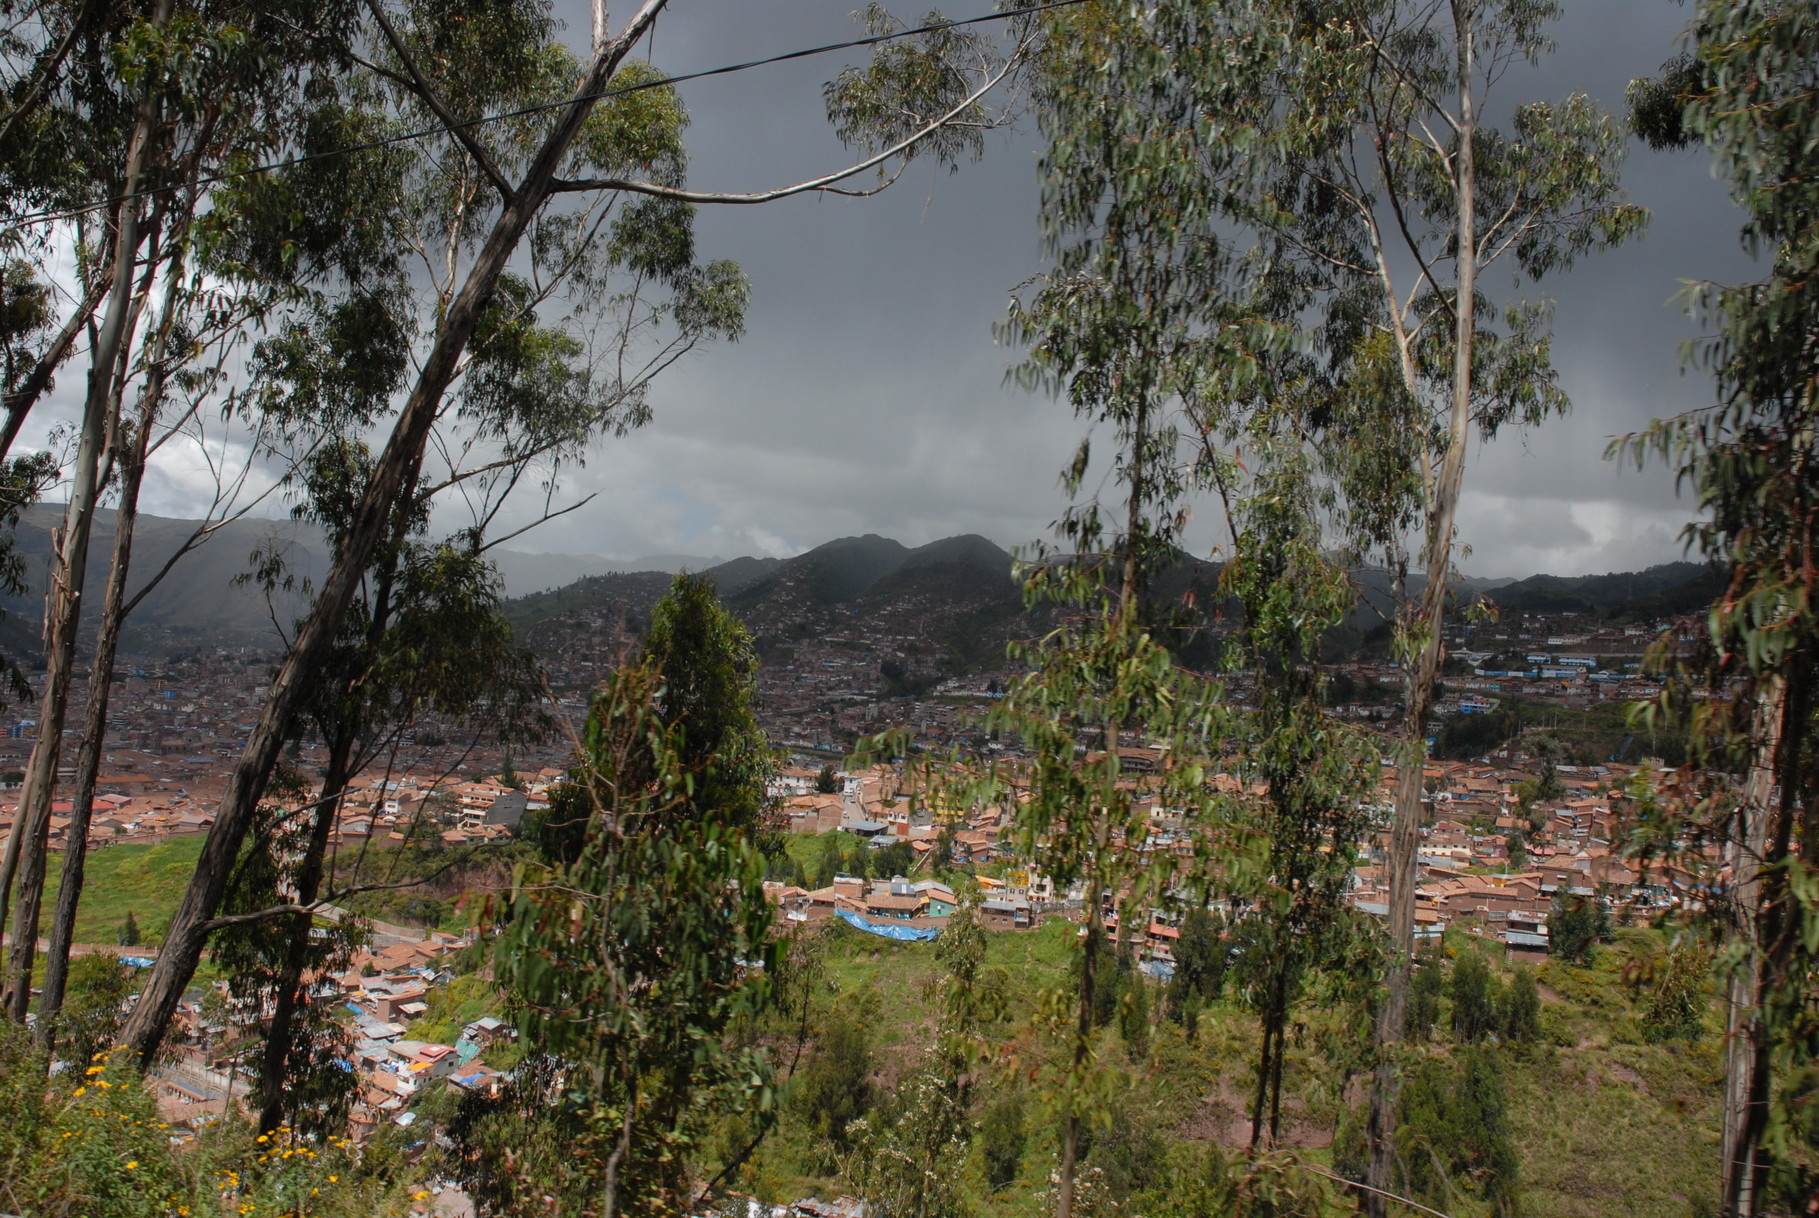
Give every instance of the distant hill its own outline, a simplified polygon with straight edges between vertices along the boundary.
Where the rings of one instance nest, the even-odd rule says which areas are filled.
[[[904,652],[905,688],[998,661],[1012,630],[1025,621],[1020,590],[1011,577],[1012,555],[977,534],[949,538],[913,549],[877,534],[837,539],[790,559],[739,558],[705,570],[725,602],[750,628],[762,655],[785,659],[800,640],[856,633],[895,640]],[[617,652],[640,633],[669,579],[646,574],[616,573],[587,577],[568,586],[520,598],[508,605],[508,615],[522,638],[559,669],[585,675],[598,657]]]
[[[720,568],[709,571],[733,608],[754,613],[771,604],[791,604],[800,598],[817,605],[830,606],[868,598],[874,601],[921,594],[965,598],[980,596],[995,600],[1017,595],[1011,577],[1012,555],[977,534],[949,538],[912,550],[890,539],[869,535],[836,540],[780,563],[757,578],[743,581],[730,589],[720,581]]]
[[[559,589],[587,576],[611,572],[639,573],[644,572],[674,573],[683,570],[703,570],[723,563],[722,558],[680,555],[655,555],[632,559],[617,559],[591,554],[582,555],[520,552],[500,549],[489,552],[504,582],[508,596],[520,597],[537,591]]]
[[[911,640],[927,673],[963,671],[997,663],[1006,640],[1036,626],[1011,575],[1012,555],[983,536],[968,533],[913,548],[874,534],[834,540],[789,559],[742,557],[727,561],[676,554],[634,559],[496,551],[513,628],[540,650],[611,652],[636,635],[677,569],[703,570],[767,651],[846,630],[860,620],[872,634]],[[300,580],[318,581],[327,568],[326,548],[317,529],[290,520],[246,519],[221,527],[148,596],[129,621],[125,642],[128,651],[169,655],[203,646],[274,648],[279,641],[272,619],[288,624],[305,608],[301,595],[292,592],[270,607],[258,589],[236,585],[256,547],[280,546]],[[1613,621],[1642,621],[1698,611],[1721,590],[1721,574],[1706,565],[1680,561],[1637,572],[1567,577],[1539,575],[1516,581],[1464,581],[1461,592],[1487,596],[1506,612],[1577,611]],[[30,586],[24,595],[0,600],[0,653],[30,661],[39,649],[51,529],[62,522],[59,505],[42,505],[27,512],[17,538]],[[176,553],[198,522],[142,515],[135,545],[135,591]],[[1150,581],[1153,599],[1208,604],[1217,596],[1218,566],[1186,557]],[[88,577],[98,607],[114,540],[114,511],[97,513]],[[1379,617],[1365,609],[1332,640],[1339,651],[1350,651],[1374,631]],[[1359,572],[1359,582],[1373,603],[1388,596],[1380,573]],[[1212,651],[1183,659],[1211,662]]]
[[[187,554],[129,616],[123,638],[124,650],[168,655],[203,646],[270,648],[279,644],[272,613],[288,625],[305,607],[301,594],[281,595],[271,608],[260,590],[234,582],[249,569],[251,552],[266,545],[278,548],[300,580],[318,581],[326,570],[326,548],[314,530],[289,520],[245,519],[221,526]],[[51,531],[63,523],[62,505],[40,505],[28,510],[18,530],[17,548],[24,559],[28,589],[23,595],[4,599],[7,642],[25,642],[15,655],[36,657],[41,649],[42,618],[52,550]],[[127,587],[131,598],[190,540],[202,522],[141,515],[135,528],[132,576]],[[116,512],[105,508],[97,512],[91,534],[86,583],[85,631],[94,629],[115,543]]]
[[[327,572],[327,548],[318,528],[288,519],[247,518],[218,527],[204,543],[189,551],[129,618],[123,641],[126,651],[170,655],[202,646],[273,648],[281,643],[272,619],[289,624],[307,608],[301,593],[282,594],[271,607],[258,589],[234,582],[248,570],[254,549],[279,546],[298,579],[314,584]],[[51,559],[51,530],[63,523],[63,505],[45,504],[27,510],[16,539],[29,586],[24,594],[0,599],[0,654],[29,661],[40,653],[45,586]],[[571,585],[580,577],[607,570],[664,572],[711,565],[718,560],[671,555],[621,561],[594,555],[533,554],[500,549],[491,552],[509,596],[520,596],[536,589]],[[135,532],[130,597],[164,566],[192,536],[201,522],[141,514]],[[87,576],[90,630],[99,607],[115,544],[116,512],[98,510],[92,531]],[[657,575],[660,585],[667,585],[667,575]]]
[[[1708,604],[1722,588],[1722,572],[1706,563],[1677,562],[1654,566],[1640,572],[1565,577],[1542,574],[1511,582],[1487,591],[1485,596],[1506,612],[1579,612],[1613,620],[1643,620],[1693,612]]]

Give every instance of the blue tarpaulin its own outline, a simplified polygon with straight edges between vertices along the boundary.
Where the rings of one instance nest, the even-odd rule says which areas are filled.
[[[859,930],[898,941],[931,941],[940,935],[940,928],[922,928],[886,923],[873,923],[861,915],[845,911],[837,911],[837,915]]]

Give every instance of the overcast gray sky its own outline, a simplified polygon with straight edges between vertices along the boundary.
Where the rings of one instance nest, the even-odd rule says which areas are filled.
[[[1008,546],[1042,537],[1062,504],[1055,479],[1079,435],[1067,406],[1004,385],[1019,352],[995,345],[991,331],[1014,288],[1042,268],[1037,232],[1036,137],[1033,128],[991,139],[985,160],[952,177],[917,167],[883,197],[867,200],[800,198],[760,207],[704,209],[698,227],[700,254],[740,261],[754,285],[748,332],[741,342],[696,354],[654,389],[655,420],[628,439],[604,441],[568,489],[599,494],[590,505],[514,543],[514,548],[617,556],[791,554],[839,536],[873,531],[912,544],[975,531]],[[1607,437],[1709,400],[1709,382],[1681,374],[1677,346],[1696,332],[1673,299],[1682,279],[1748,276],[1736,239],[1738,220],[1702,154],[1660,155],[1634,149],[1626,170],[1631,197],[1654,212],[1647,237],[1547,284],[1558,303],[1556,358],[1575,413],[1538,433],[1504,438],[1475,457],[1463,506],[1462,539],[1474,548],[1465,570],[1484,576],[1634,569],[1681,555],[1677,534],[1687,514],[1666,471],[1620,471],[1601,460]],[[688,84],[682,92],[691,112],[691,186],[743,190],[779,185],[843,163],[822,115],[820,85],[859,54],[849,52]],[[1615,110],[1629,78],[1651,72],[1672,52],[1689,12],[1668,0],[1569,0],[1557,51],[1536,74],[1513,73],[1501,87],[1504,102],[1584,90]],[[656,35],[655,59],[666,71],[685,72],[854,36],[853,0],[674,0]],[[184,489],[174,478],[148,490],[147,510],[180,515]],[[586,35],[586,4],[559,0],[574,35]],[[949,17],[984,12],[989,0],[952,1]]]

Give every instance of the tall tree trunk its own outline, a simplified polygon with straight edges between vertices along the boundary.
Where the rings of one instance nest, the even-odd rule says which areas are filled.
[[[1367,1184],[1386,1193],[1392,1185],[1393,1139],[1399,1080],[1393,1053],[1404,1038],[1415,934],[1416,845],[1422,820],[1422,781],[1426,750],[1426,721],[1443,656],[1442,635],[1451,566],[1452,543],[1471,419],[1476,274],[1474,36],[1475,0],[1453,0],[1459,123],[1454,169],[1456,273],[1453,307],[1455,328],[1448,443],[1429,503],[1426,536],[1426,582],[1409,626],[1419,645],[1407,681],[1403,743],[1389,859],[1389,916],[1394,956],[1375,1030],[1379,1057],[1368,1125],[1370,1154]],[[1385,1214],[1383,1197],[1373,1192],[1367,1196],[1366,1209],[1375,1218]]]
[[[265,705],[229,781],[190,882],[172,918],[163,948],[117,1041],[134,1049],[142,1069],[150,1066],[198,962],[225,892],[233,863],[314,672],[331,647],[363,575],[398,503],[413,495],[426,441],[462,356],[528,226],[551,193],[560,164],[612,74],[661,9],[664,0],[649,0],[618,38],[602,50],[576,90],[576,98],[544,141],[519,189],[506,203],[466,280],[444,316],[442,326],[367,485],[339,553],[308,616],[269,687]]]
[[[1077,994],[1076,1019],[1071,1067],[1076,1078],[1084,1071],[1090,1056],[1093,1033],[1093,1014],[1097,964],[1104,932],[1100,904],[1101,895],[1098,883],[1093,883],[1087,895],[1088,926]],[[1057,1218],[1074,1218],[1079,1151],[1083,1122],[1078,1109],[1078,1097],[1070,1094],[1063,1123],[1061,1155],[1059,1164],[1056,1209]]]
[[[293,915],[286,942],[284,963],[276,984],[273,1017],[261,1052],[259,1133],[271,1133],[284,1123],[286,1083],[297,1011],[303,1000],[302,983],[314,919],[309,913]],[[296,882],[295,903],[308,907],[319,897],[329,837],[349,778],[348,769],[355,739],[351,730],[337,735],[324,772],[322,791],[316,807],[304,859]]]
[[[80,621],[90,533],[98,493],[101,448],[109,428],[110,407],[117,410],[116,380],[130,342],[128,325],[135,313],[133,268],[140,242],[140,201],[130,198],[120,206],[107,307],[95,341],[64,534],[52,572],[55,588],[48,607],[47,669],[36,742],[27,765],[16,826],[0,869],[0,924],[4,923],[6,895],[16,878],[18,896],[6,989],[0,1001],[13,1020],[23,1022],[28,1007],[48,844],[49,817]],[[150,88],[141,100],[122,179],[125,196],[137,192],[149,154],[159,109]],[[153,24],[161,28],[168,20],[173,0],[161,0]]]
[[[1749,949],[1742,963],[1731,974],[1727,991],[1727,1022],[1724,1088],[1722,1098],[1722,1212],[1729,1218],[1752,1218],[1758,1211],[1760,1178],[1766,1165],[1758,1140],[1767,1117],[1769,1040],[1761,1003],[1769,977],[1764,958],[1773,930],[1764,923],[1771,904],[1765,901],[1763,869],[1771,854],[1771,821],[1776,820],[1777,785],[1788,699],[1786,681],[1780,676],[1766,678],[1752,714],[1751,731],[1753,760],[1737,814],[1738,826],[1727,851],[1737,916]]]
[[[1272,1043],[1276,1030],[1274,1021],[1266,1018],[1263,1025],[1263,1039],[1260,1047],[1252,1114],[1249,1149],[1253,1155],[1263,1148],[1263,1140],[1272,1055]]]
[[[84,883],[87,845],[99,770],[103,757],[111,693],[111,676],[122,628],[126,584],[129,577],[139,494],[149,449],[149,439],[163,394],[166,371],[161,360],[152,364],[133,434],[122,447],[115,543],[93,661],[85,728],[78,755],[70,824],[67,834],[56,907],[50,933],[36,1035],[38,1043],[48,1049],[54,1045],[55,1026],[65,993],[75,918]],[[168,336],[173,311],[168,297],[159,342]]]

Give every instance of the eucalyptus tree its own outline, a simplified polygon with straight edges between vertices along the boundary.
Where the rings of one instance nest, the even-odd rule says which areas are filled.
[[[321,869],[321,852],[297,848],[298,839],[312,832],[320,816],[299,816],[318,808],[301,773],[281,774],[238,861],[224,906],[229,917],[252,915],[221,929],[212,939],[212,959],[222,975],[228,1010],[245,1013],[255,1028],[272,1014],[257,1042],[235,1054],[236,1070],[248,1056],[259,1099],[260,1134],[269,1134],[281,1123],[311,1137],[325,1140],[345,1133],[347,1113],[358,1090],[340,1062],[348,1060],[353,1048],[350,1027],[334,1017],[338,1004],[316,1001],[299,991],[304,968],[321,978],[348,970],[356,950],[367,942],[366,928],[359,919],[343,918],[319,927],[307,914],[293,921],[255,916],[293,893],[298,901],[314,899],[302,890]]]
[[[616,671],[592,709],[569,785],[585,825],[573,859],[519,870],[499,915],[505,928],[494,945],[493,962],[534,1062],[503,1105],[473,1105],[459,1125],[464,1157],[483,1205],[499,1205],[528,1183],[588,1212],[690,1212],[691,1176],[708,1121],[736,1112],[765,1127],[774,1114],[773,1063],[765,1046],[732,1034],[773,1008],[783,944],[773,934],[751,808],[765,789],[762,769],[720,770],[692,739],[701,720],[683,712],[690,674],[738,674],[751,659],[751,638],[725,610],[701,598],[705,581],[680,577],[653,620],[699,619],[691,642],[672,637]],[[765,753],[764,741],[748,714],[751,684],[738,678],[723,684],[729,730],[714,741],[730,760]]]
[[[529,650],[516,642],[501,610],[502,585],[495,568],[472,547],[428,540],[425,504],[401,504],[345,619],[335,647],[326,655],[299,723],[324,743],[326,758],[316,792],[278,825],[303,843],[279,861],[289,899],[250,903],[243,897],[225,917],[254,946],[245,982],[269,1001],[273,1013],[255,1072],[260,1088],[260,1125],[263,1133],[295,1121],[299,1099],[312,1082],[322,1021],[305,988],[305,979],[338,944],[334,936],[317,939],[315,908],[358,890],[352,882],[334,885],[335,861],[329,850],[334,820],[353,777],[394,755],[402,736],[430,714],[506,741],[535,740],[547,730],[539,674]],[[341,544],[356,488],[367,475],[373,457],[361,442],[345,439],[321,444],[302,470],[303,498],[294,513],[323,527],[333,553]],[[269,554],[260,574],[269,587],[288,579],[276,554]],[[331,347],[319,353],[323,365],[339,363],[339,353]],[[280,909],[275,931],[258,923]],[[279,946],[258,948],[275,937]]]
[[[0,6],[0,258],[1,270],[0,344],[5,416],[0,426],[0,460],[9,456],[27,415],[52,386],[57,371],[78,347],[111,283],[113,262],[107,255],[105,235],[91,232],[77,250],[76,284],[63,286],[47,267],[61,237],[54,226],[18,222],[35,213],[68,213],[99,204],[109,215],[117,213],[124,153],[139,112],[136,97],[122,87],[111,49],[149,12],[145,6],[49,2]]]
[[[1433,5],[1384,0],[1204,5],[1182,1],[1118,13],[1097,9],[1059,19],[1102,57],[1106,70],[1060,104],[1093,118],[1110,171],[1148,184],[1176,266],[1203,280],[1221,273],[1216,252],[1249,245],[1237,263],[1272,318],[1298,318],[1330,384],[1319,446],[1343,504],[1332,513],[1350,552],[1390,568],[1399,604],[1395,646],[1406,675],[1399,785],[1390,842],[1391,926],[1397,949],[1377,1033],[1385,1048],[1375,1103],[1373,1183],[1385,1180],[1396,1067],[1388,1047],[1400,1039],[1413,934],[1413,869],[1426,724],[1440,663],[1459,500],[1470,439],[1512,423],[1535,424],[1566,406],[1550,369],[1546,305],[1516,293],[1499,303],[1486,290],[1492,265],[1529,284],[1637,231],[1644,217],[1623,201],[1616,175],[1622,136],[1584,95],[1517,106],[1506,131],[1482,122],[1488,97],[1512,68],[1539,58],[1558,5],[1539,0],[1461,0]],[[1153,292],[1140,307],[1189,307],[1167,292]],[[1225,360],[1225,376],[1243,377],[1249,364]]]
[[[1631,456],[1666,460],[1694,492],[1702,518],[1687,530],[1686,541],[1727,568],[1730,581],[1707,617],[1708,647],[1692,673],[1734,691],[1734,697],[1680,701],[1674,686],[1653,710],[1690,720],[1694,762],[1743,779],[1737,790],[1723,784],[1660,826],[1662,838],[1721,848],[1725,902],[1715,902],[1729,941],[1721,958],[1728,974],[1721,1211],[1737,1217],[1796,1207],[1819,1190],[1812,1111],[1819,1086],[1819,795],[1814,784],[1815,690],[1819,688],[1819,619],[1814,612],[1815,555],[1811,521],[1819,487],[1812,440],[1819,413],[1819,142],[1819,16],[1809,6],[1765,0],[1699,3],[1689,30],[1689,50],[1657,79],[1632,85],[1632,122],[1658,148],[1704,143],[1743,214],[1742,246],[1766,264],[1766,275],[1753,283],[1695,286],[1691,302],[1716,330],[1697,352],[1717,378],[1717,403],[1664,421],[1623,444]]]
[[[93,110],[109,84],[134,116],[125,134],[122,169],[103,179],[114,194],[98,205],[105,217],[107,290],[92,328],[88,383],[79,420],[64,527],[58,532],[46,609],[46,673],[39,711],[39,733],[25,771],[19,818],[0,869],[0,915],[17,885],[5,1003],[11,1017],[24,1019],[46,869],[50,803],[57,772],[84,601],[88,546],[96,509],[117,465],[137,463],[140,441],[149,434],[174,368],[217,346],[206,330],[235,331],[222,315],[244,319],[246,306],[263,288],[237,299],[235,292],[184,284],[203,179],[234,159],[255,157],[273,145],[271,131],[296,113],[303,84],[325,65],[315,23],[333,23],[346,9],[312,5],[306,14],[271,5],[158,3],[147,13],[121,8],[78,49],[109,61],[99,83],[85,75],[70,104]],[[122,442],[135,425],[120,418],[127,386],[143,370],[141,440]],[[130,551],[131,512],[128,508],[122,544]],[[141,338],[141,324],[153,314],[159,321]],[[163,311],[151,303],[163,291]]]
[[[1025,48],[990,54],[984,38],[936,31],[833,88],[828,104],[839,133],[868,154],[828,175],[745,195],[697,191],[685,186],[684,113],[671,87],[630,53],[652,31],[668,0],[645,0],[613,34],[598,13],[590,53],[579,59],[560,43],[545,7],[530,0],[474,0],[454,8],[371,2],[356,52],[367,66],[322,121],[301,133],[307,149],[367,148],[361,156],[314,159],[243,180],[247,206],[292,223],[291,237],[258,256],[323,263],[364,233],[406,230],[415,239],[375,241],[370,262],[337,261],[338,289],[301,305],[293,333],[303,343],[314,326],[354,325],[373,335],[372,350],[403,343],[413,351],[383,409],[345,422],[373,434],[374,464],[355,498],[343,542],[271,684],[158,959],[121,1039],[149,1062],[217,917],[227,877],[290,727],[399,503],[457,493],[471,506],[475,536],[487,536],[511,492],[527,481],[548,486],[594,436],[643,422],[653,380],[697,343],[740,334],[747,286],[732,263],[696,261],[691,222],[697,204],[753,204],[809,191],[845,191],[840,182],[908,159],[945,132],[963,135],[931,146],[944,161],[977,147],[986,93],[1016,70]],[[376,162],[397,184],[367,196],[348,191],[348,166]],[[428,126],[441,129],[437,140],[380,143]]]
[[[1246,911],[1233,932],[1239,950],[1232,980],[1259,1016],[1261,1035],[1252,1112],[1251,1151],[1274,1145],[1279,1133],[1282,1081],[1291,1011],[1311,977],[1322,971],[1358,971],[1375,957],[1371,936],[1344,902],[1361,841],[1371,829],[1367,811],[1375,783],[1377,748],[1359,729],[1326,714],[1321,701],[1320,641],[1353,609],[1354,595],[1343,567],[1326,551],[1304,411],[1311,403],[1291,389],[1277,386],[1244,428],[1250,475],[1242,480],[1232,462],[1220,474],[1234,544],[1220,583],[1243,607],[1227,661],[1252,675],[1254,709],[1239,720],[1235,736],[1238,776],[1264,786],[1250,830],[1268,843],[1266,859],[1253,876],[1238,872],[1221,877],[1220,896],[1241,901]]]
[[[1197,107],[1217,108],[1205,95],[1156,87],[1175,70],[1180,46],[1099,7],[1055,19],[1039,85],[1045,135],[1043,218],[1055,266],[1013,310],[1009,330],[1033,348],[1025,379],[1066,393],[1078,415],[1118,437],[1115,472],[1125,496],[1119,533],[1105,545],[1097,502],[1072,510],[1063,522],[1084,557],[1037,575],[1075,598],[1068,624],[1025,657],[1033,674],[1006,698],[1006,722],[1036,758],[1024,820],[1028,848],[1047,874],[1085,879],[1088,921],[1063,1105],[1058,1211],[1073,1212],[1079,1123],[1106,1086],[1091,1057],[1090,1025],[1101,894],[1130,886],[1124,920],[1161,902],[1163,887],[1184,887],[1202,904],[1214,891],[1246,908],[1252,947],[1241,981],[1265,1025],[1252,1132],[1258,1145],[1276,1127],[1287,1015],[1308,970],[1335,953],[1345,915],[1338,899],[1357,835],[1357,796],[1369,775],[1358,741],[1324,723],[1312,661],[1319,632],[1343,616],[1351,597],[1341,572],[1322,556],[1318,485],[1309,481],[1306,424],[1293,421],[1318,394],[1288,395],[1277,382],[1303,362],[1291,359],[1293,301],[1278,282],[1250,274],[1218,226],[1218,200],[1244,173],[1245,149],[1229,141],[1200,141]],[[1179,562],[1181,533],[1198,497],[1222,497],[1234,541],[1222,588],[1246,609],[1232,659],[1263,670],[1261,708],[1249,715],[1219,705],[1218,687],[1178,668],[1164,643],[1214,629],[1213,605],[1143,606],[1144,576],[1159,564]],[[1185,875],[1171,854],[1145,867],[1148,812],[1121,776],[1114,746],[1124,726],[1163,746],[1170,763],[1151,798],[1181,818],[1197,849]],[[1218,794],[1208,766],[1235,742],[1244,774],[1269,785],[1262,802]],[[1240,444],[1265,461],[1249,475],[1224,446]],[[1085,442],[1066,480],[1077,491],[1092,459]],[[1097,726],[1105,760],[1096,764],[1081,734]],[[1231,83],[1234,107],[1249,86]]]
[[[0,400],[0,578],[13,596],[23,592],[21,562],[13,548],[19,516],[57,480],[56,461],[48,454],[10,455],[28,415],[43,399],[86,332],[95,338],[95,311],[111,292],[118,250],[108,250],[108,232],[118,225],[126,150],[142,114],[134,94],[122,86],[111,52],[145,15],[142,7],[50,2],[0,5]],[[78,222],[73,242],[66,227],[16,222],[32,213],[68,213],[99,205],[108,217],[102,226]],[[6,861],[0,868],[0,908],[6,904],[22,841],[9,837]],[[73,244],[76,282],[66,286],[45,265]],[[13,695],[29,697],[13,660],[3,662]]]
[[[236,396],[229,366],[246,351],[249,332],[289,285],[219,266],[208,254],[227,216],[210,206],[205,175],[223,152],[199,142],[191,149],[181,172],[162,192],[167,219],[154,275],[143,279],[144,309],[152,319],[116,396],[136,393],[131,411],[121,405],[107,436],[102,460],[114,508],[114,546],[98,616],[76,607],[84,618],[96,616],[86,714],[75,764],[57,904],[51,927],[36,1037],[49,1046],[55,1037],[78,905],[84,889],[88,837],[111,704],[113,670],[124,625],[133,611],[228,520],[248,514],[268,493],[246,493],[256,462],[210,461],[215,477],[212,499],[191,531],[156,569],[146,573],[132,566],[140,493],[151,459],[170,445],[207,453],[211,437],[204,421],[219,410],[231,410]]]
[[[1019,855],[1059,887],[1080,891],[1085,922],[1069,991],[1051,994],[1042,1017],[1060,1043],[1045,1085],[1060,1118],[1056,1207],[1062,1218],[1074,1214],[1088,1124],[1103,1114],[1117,1085],[1116,1073],[1099,1063],[1096,1043],[1109,911],[1144,922],[1176,879],[1173,852],[1148,850],[1151,810],[1161,806],[1200,826],[1204,847],[1219,803],[1202,757],[1227,729],[1217,684],[1177,667],[1161,635],[1168,618],[1146,593],[1155,571],[1176,560],[1185,478],[1178,458],[1190,436],[1178,393],[1190,313],[1143,310],[1130,283],[1095,274],[1100,253],[1135,277],[1163,275],[1135,227],[1098,229],[1052,200],[1068,192],[1092,214],[1099,187],[1107,187],[1116,206],[1141,207],[1142,189],[1078,176],[1052,152],[1045,164],[1045,222],[1056,242],[1058,265],[1026,300],[1014,301],[1007,332],[1032,350],[1020,373],[1025,382],[1065,393],[1076,414],[1114,435],[1117,500],[1080,495],[1091,463],[1090,433],[1062,478],[1074,501],[1058,523],[1059,545],[1026,567],[1025,598],[1050,610],[1054,626],[1036,642],[1011,646],[1011,659],[1027,669],[988,716],[988,727],[1020,741],[1025,759],[1014,774],[999,774],[953,798],[997,803],[1016,791],[1014,839]],[[1125,769],[1121,745],[1126,734],[1163,749],[1167,762],[1159,774],[1138,779]],[[1065,86],[1066,41],[1052,36],[1037,90],[1053,94]],[[1085,230],[1077,245],[1062,239]]]
[[[664,675],[658,711],[664,724],[678,731],[682,762],[690,777],[689,805],[695,819],[712,818],[755,834],[776,760],[766,745],[756,717],[759,659],[748,631],[720,605],[711,578],[681,574],[653,611],[642,649],[642,659]]]

